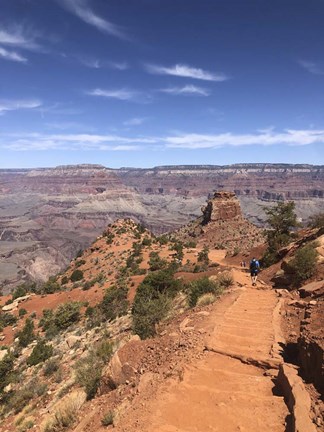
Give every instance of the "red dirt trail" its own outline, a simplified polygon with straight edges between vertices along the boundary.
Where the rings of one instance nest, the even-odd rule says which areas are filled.
[[[280,339],[280,329],[277,323],[278,319],[278,299],[275,292],[268,287],[259,285],[255,288],[251,287],[248,274],[234,269],[235,280],[244,286],[238,289],[236,298],[225,311],[216,306],[209,317],[208,332],[205,337],[206,350],[201,359],[193,359],[191,363],[185,366],[183,377],[179,380],[174,379],[165,381],[154,397],[148,400],[139,394],[133,406],[122,415],[115,428],[116,432],[128,432],[132,431],[151,432],[280,432],[286,431],[285,420],[289,413],[282,396],[278,396],[271,376],[265,375],[265,370],[258,365],[263,362],[276,365],[278,361],[277,343]]]

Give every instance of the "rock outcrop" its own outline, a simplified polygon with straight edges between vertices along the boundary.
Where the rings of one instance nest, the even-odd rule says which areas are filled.
[[[254,247],[264,243],[262,231],[244,218],[241,211],[240,204],[234,192],[219,191],[214,193],[213,198],[208,201],[206,206],[201,209],[203,214],[199,219],[188,225],[178,231],[178,237],[183,240],[192,240],[193,238],[200,243],[214,249],[226,249],[230,255],[249,251]]]
[[[207,224],[211,222],[224,221],[228,221],[238,217],[238,218],[242,218],[242,214],[239,202],[234,192],[226,192],[222,191],[220,192],[215,192],[213,199],[209,200],[206,206],[202,208],[203,216],[203,224]]]

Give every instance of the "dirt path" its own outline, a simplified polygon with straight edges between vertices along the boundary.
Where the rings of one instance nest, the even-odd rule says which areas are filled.
[[[202,358],[187,365],[181,380],[166,381],[153,400],[143,403],[143,411],[135,409],[133,413],[133,430],[145,432],[258,432],[262,431],[285,432],[285,420],[289,413],[282,397],[277,395],[273,380],[260,365],[268,368],[275,367],[278,363],[276,339],[280,336],[275,313],[278,300],[275,293],[268,288],[254,289],[250,286],[247,274],[236,271],[236,279],[240,279],[243,284],[235,301],[224,313],[215,313],[210,316],[211,331],[206,338],[206,351]],[[122,420],[116,431],[128,431]]]

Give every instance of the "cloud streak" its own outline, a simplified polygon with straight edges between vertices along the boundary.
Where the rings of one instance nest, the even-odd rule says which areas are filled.
[[[161,149],[189,149],[193,150],[206,149],[216,149],[224,147],[236,147],[256,145],[261,146],[286,145],[289,146],[304,146],[319,143],[324,143],[324,130],[292,130],[288,129],[277,133],[273,132],[262,133],[258,132],[250,134],[235,134],[230,132],[222,134],[200,134],[186,133],[174,135],[157,137],[147,136],[137,136],[131,137],[127,136],[96,134],[41,134],[37,133],[15,134],[0,134],[0,147],[14,151],[61,150],[72,150],[85,151],[89,150],[118,151],[143,150],[147,151]]]
[[[159,90],[161,91],[161,92],[173,95],[189,95],[204,96],[208,96],[211,94],[209,90],[204,88],[199,87],[192,85],[187,85],[183,87],[171,87]]]
[[[135,117],[125,121],[123,124],[126,126],[137,126],[142,125],[147,119],[145,118]]]
[[[169,67],[162,66],[151,64],[146,64],[145,67],[146,71],[152,74],[163,75],[168,75],[180,77],[189,78],[208,81],[220,82],[225,81],[230,78],[223,73],[215,73],[204,70],[200,68],[192,67],[187,65],[181,64],[177,64],[173,66]]]
[[[0,32],[0,45],[15,47],[22,49],[33,51],[38,51],[42,50],[41,46],[36,42],[37,35],[29,30],[26,30],[22,25],[16,25],[9,30],[1,29]]]
[[[86,92],[87,95],[93,96],[97,96],[106,98],[119,99],[117,100],[127,101],[135,99],[139,94],[138,92],[132,90],[124,89],[103,89],[97,88]]]
[[[116,135],[84,134],[50,134],[29,133],[23,134],[0,135],[0,147],[16,151],[55,150],[81,150],[85,151],[92,150],[115,151],[124,151],[139,150],[145,145],[154,143],[156,139],[144,137],[123,137]]]
[[[297,63],[310,73],[314,75],[324,75],[324,69],[319,66],[314,62],[313,62],[301,60]]]
[[[94,27],[101,32],[109,34],[120,39],[128,39],[126,32],[120,27],[96,14],[90,7],[87,0],[59,0],[59,4],[60,3],[69,11],[75,15],[79,18],[84,22]]]
[[[239,134],[227,133],[215,135],[199,134],[181,134],[174,136],[170,136],[165,139],[166,147],[171,148],[194,149],[214,149],[224,147],[235,147],[255,145],[267,146],[276,145],[282,145],[297,146],[308,145],[318,143],[324,143],[324,130],[291,130],[289,129],[279,133],[272,132],[249,134]]]
[[[14,51],[9,51],[4,48],[0,46],[0,57],[6,60],[25,63],[29,60],[18,53]]]
[[[40,107],[42,104],[42,102],[38,100],[0,100],[0,115],[5,113],[5,112],[18,110],[25,109],[34,109]]]

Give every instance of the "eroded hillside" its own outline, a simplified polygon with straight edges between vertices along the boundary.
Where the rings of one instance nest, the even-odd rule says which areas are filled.
[[[246,251],[226,256],[226,250],[207,249],[202,237],[182,243],[173,236],[154,236],[142,226],[128,219],[115,221],[81,254],[73,260],[65,271],[52,278],[35,293],[15,292],[13,302],[11,296],[1,297],[2,311],[0,316],[3,327],[0,356],[1,430],[22,432],[31,429],[42,432],[64,431],[87,432],[103,431],[113,427],[118,431],[189,430],[259,431],[263,429],[280,432],[295,430],[302,432],[318,432],[323,430],[323,287],[323,236],[319,229],[304,233],[281,252],[281,261],[261,273],[257,286],[252,288],[248,271],[239,264],[252,258]],[[289,278],[288,263],[295,259],[296,253],[307,245],[317,249],[318,256],[315,272],[299,286],[294,286],[294,279],[284,286],[278,285],[278,271],[284,271]],[[273,290],[271,280],[277,276],[277,288]]]

